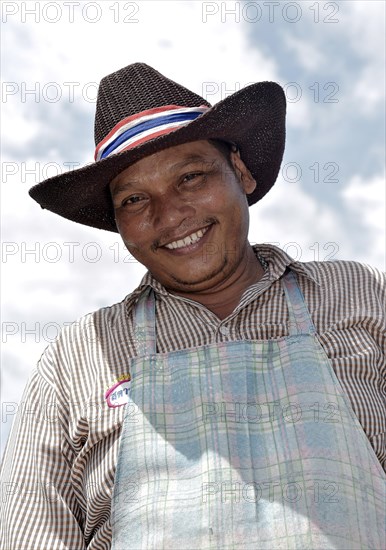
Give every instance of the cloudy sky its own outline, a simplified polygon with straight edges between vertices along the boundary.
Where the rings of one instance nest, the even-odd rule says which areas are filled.
[[[1,116],[2,144],[1,220],[2,238],[2,400],[1,446],[2,450],[27,378],[46,346],[55,338],[60,326],[94,310],[121,300],[137,286],[145,270],[126,255],[118,235],[81,226],[41,209],[28,195],[28,188],[45,178],[94,160],[93,130],[97,84],[103,76],[136,61],[145,62],[214,103],[250,83],[265,80],[278,81],[285,89],[288,103],[287,142],[282,169],[274,189],[259,203],[250,208],[250,243],[271,241],[301,261],[351,259],[385,269],[385,185],[384,181],[385,147],[385,42],[385,3],[381,1],[297,2],[210,2],[188,1],[2,2]]]

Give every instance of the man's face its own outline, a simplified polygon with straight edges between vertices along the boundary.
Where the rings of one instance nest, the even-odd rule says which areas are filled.
[[[118,230],[132,256],[147,268],[159,282],[171,290],[186,292],[206,291],[218,287],[237,270],[246,251],[249,222],[249,215],[246,194],[254,190],[256,183],[237,153],[230,153],[234,172],[221,153],[209,141],[196,141],[166,149],[136,162],[118,175],[110,184]]]

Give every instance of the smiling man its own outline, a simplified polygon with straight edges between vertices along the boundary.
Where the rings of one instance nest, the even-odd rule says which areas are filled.
[[[255,181],[238,154],[232,150],[229,154],[232,170],[223,153],[208,141],[198,141],[173,147],[147,157],[125,170],[112,181],[110,187],[113,199],[117,226],[127,248],[138,261],[147,267],[154,277],[170,291],[201,303],[222,319],[231,313],[237,305],[244,290],[261,278],[264,272],[248,241],[249,216],[246,195],[251,193],[257,185]]]
[[[12,549],[251,549],[372,549],[385,547],[385,278],[375,269],[352,261],[298,263],[275,246],[248,243],[249,206],[262,199],[276,181],[283,155],[285,135],[285,96],[279,84],[264,81],[244,88],[212,107],[202,98],[144,64],[136,63],[105,77],[100,83],[95,123],[96,163],[45,181],[29,190],[39,205],[73,221],[101,229],[119,232],[128,250],[148,270],[140,285],[121,302],[89,314],[62,330],[56,341],[46,348],[29,381],[5,453],[2,474],[2,547]]]

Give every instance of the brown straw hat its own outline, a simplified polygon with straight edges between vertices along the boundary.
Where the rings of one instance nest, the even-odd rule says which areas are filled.
[[[30,196],[44,208],[70,220],[89,226],[117,232],[109,186],[112,179],[134,162],[166,148],[197,140],[216,139],[234,143],[239,147],[241,157],[257,182],[256,189],[247,197],[249,206],[261,199],[272,187],[278,175],[284,150],[286,101],[283,89],[275,82],[260,82],[248,86],[212,106],[203,98],[164,76],[144,63],[135,63],[102,78],[98,92],[95,122],[95,143],[97,147],[96,163],[52,177],[32,187],[29,191]]]

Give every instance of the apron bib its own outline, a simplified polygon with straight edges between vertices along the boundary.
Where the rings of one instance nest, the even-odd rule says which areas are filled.
[[[290,270],[282,279],[290,317],[289,336],[278,340],[256,341],[230,341],[166,353],[156,353],[155,310],[155,293],[149,288],[142,294],[135,310],[136,332],[139,354],[130,364],[131,382],[119,448],[111,516],[114,550],[209,549],[385,549],[385,474],[348,400],[344,395],[327,356],[315,336],[315,329],[295,276]]]

